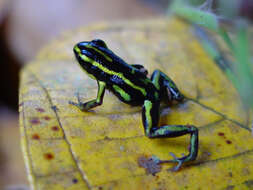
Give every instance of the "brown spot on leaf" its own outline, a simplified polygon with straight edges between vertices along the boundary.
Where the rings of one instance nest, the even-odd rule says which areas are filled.
[[[59,131],[59,127],[55,126],[54,126],[50,128],[54,131]]]
[[[43,113],[41,112],[45,112],[46,111],[42,108],[36,108],[37,111]]]
[[[224,138],[225,134],[223,132],[219,132],[218,134],[219,136],[223,136]]]
[[[138,164],[139,166],[144,168],[146,169],[146,173],[149,174],[155,175],[157,173],[161,171],[161,165],[156,162],[152,157],[150,157],[142,156],[138,158]]]
[[[225,190],[233,190],[235,186],[231,185],[227,186]]]
[[[109,140],[107,141],[113,140],[107,136],[106,137],[105,135],[104,140]]]
[[[45,116],[44,118],[45,120],[49,120],[52,119],[48,116]]]
[[[52,160],[54,157],[55,156],[51,153],[45,153],[44,156],[44,158],[48,160]]]
[[[74,184],[78,183],[78,180],[75,178],[73,178],[72,181]]]
[[[226,140],[227,145],[228,144],[232,144],[232,141],[228,140]]]
[[[33,134],[32,137],[32,139],[37,140],[41,139],[39,138],[41,137],[37,134]]]
[[[30,124],[31,123],[34,125],[40,124],[40,120],[37,118],[33,118],[30,120]]]

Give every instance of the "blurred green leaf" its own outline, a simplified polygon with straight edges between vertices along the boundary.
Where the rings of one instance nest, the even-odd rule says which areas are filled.
[[[236,61],[235,63],[229,63],[233,68],[223,68],[228,78],[232,81],[234,85],[238,90],[242,99],[247,107],[251,107],[253,110],[253,75],[250,51],[250,39],[248,33],[249,28],[246,21],[238,17],[232,22],[237,24],[233,26],[236,32],[236,38],[233,42],[225,28],[221,27],[219,17],[212,13],[208,11],[204,11],[189,5],[183,0],[174,0],[170,9],[170,11],[180,17],[192,23],[203,27],[216,32],[219,36],[220,35],[230,50]],[[221,54],[218,49],[214,47],[211,42],[205,39],[202,43],[204,47],[211,57],[217,61],[221,60],[219,64],[223,67],[221,58]],[[203,5],[207,4],[210,8],[212,1],[206,1]],[[236,16],[238,11],[232,10],[234,11],[233,15]],[[235,1],[230,5],[235,8]],[[223,15],[227,15],[225,11]]]
[[[171,12],[174,13],[179,16],[182,17],[190,22],[194,23],[212,30],[217,31],[218,31],[219,25],[219,23],[216,15],[212,13],[203,11],[199,9],[192,7],[184,3],[184,1],[180,0],[176,1],[173,1],[173,2],[170,9]]]
[[[240,23],[238,27],[237,28],[238,30],[235,43],[235,47],[234,54],[237,61],[237,63],[233,64],[235,73],[238,78],[239,84],[236,86],[240,92],[241,95],[246,104],[252,108],[253,108],[253,74],[250,65],[250,41],[247,29],[247,27],[244,23]]]

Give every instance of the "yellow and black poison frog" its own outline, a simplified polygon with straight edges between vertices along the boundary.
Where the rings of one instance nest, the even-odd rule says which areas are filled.
[[[80,42],[74,46],[73,50],[77,60],[81,67],[89,76],[97,81],[98,87],[97,98],[82,104],[78,95],[78,103],[69,101],[69,103],[78,107],[82,111],[86,111],[102,104],[105,89],[107,89],[114,93],[119,99],[125,103],[132,105],[142,105],[142,119],[145,135],[150,138],[167,138],[181,136],[187,134],[191,134],[189,154],[178,159],[172,152],[173,160],[159,160],[158,164],[169,162],[178,162],[177,166],[172,170],[176,171],[181,167],[182,163],[194,160],[196,159],[198,152],[198,130],[195,126],[189,125],[170,125],[158,126],[159,120],[159,109],[161,100],[167,98],[167,101],[176,101],[180,102],[185,98],[179,91],[174,82],[164,73],[158,70],[154,71],[150,80],[147,76],[147,70],[141,65],[130,65],[112,52],[107,46],[105,42],[99,39],[97,39],[90,41]]]

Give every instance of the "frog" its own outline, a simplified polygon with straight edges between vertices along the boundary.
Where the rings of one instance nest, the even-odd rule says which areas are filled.
[[[77,102],[69,101],[69,104],[77,107],[82,111],[87,111],[98,106],[102,105],[105,92],[105,90],[109,90],[121,101],[132,106],[142,106],[142,122],[145,136],[151,139],[158,138],[170,138],[177,137],[189,134],[190,138],[189,153],[180,157],[176,157],[174,153],[170,153],[173,159],[164,160],[156,159],[156,164],[170,163],[168,162],[176,163],[175,167],[170,170],[175,171],[180,169],[183,163],[196,160],[198,153],[198,128],[193,125],[168,125],[158,126],[160,114],[160,105],[161,101],[174,102],[180,103],[184,102],[185,97],[179,90],[173,80],[160,70],[154,70],[150,78],[148,76],[148,72],[146,68],[139,64],[128,64],[121,58],[108,48],[107,44],[102,39],[95,39],[90,41],[83,41],[76,44],[73,49],[76,60],[83,71],[88,74],[88,76],[97,81],[98,89],[96,98],[87,102],[82,102],[78,92],[77,95]]]

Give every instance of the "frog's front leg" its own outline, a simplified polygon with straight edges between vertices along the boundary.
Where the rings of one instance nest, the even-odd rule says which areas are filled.
[[[165,138],[178,137],[186,134],[190,134],[191,135],[190,144],[190,151],[188,155],[180,158],[176,158],[175,155],[173,160],[160,160],[159,163],[173,162],[177,162],[179,164],[174,168],[173,169],[174,171],[178,170],[184,162],[195,160],[197,156],[198,152],[198,130],[196,127],[188,125],[167,125],[159,127],[158,128],[159,116],[159,106],[160,102],[157,101],[145,100],[143,107],[142,114],[142,119],[146,136],[150,138]]]
[[[82,103],[79,97],[79,94],[77,98],[78,100],[78,102],[77,103],[70,101],[69,100],[69,104],[75,105],[76,106],[82,111],[86,111],[97,106],[101,105],[103,101],[104,94],[106,85],[105,82],[99,81],[97,81],[98,85],[98,87],[97,98],[93,100],[89,101],[85,103]]]

